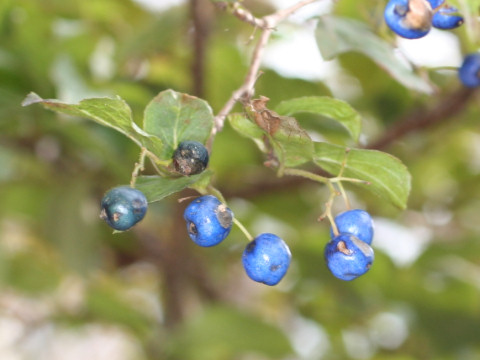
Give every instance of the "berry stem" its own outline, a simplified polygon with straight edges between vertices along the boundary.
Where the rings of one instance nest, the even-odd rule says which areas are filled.
[[[241,230],[248,240],[248,241],[252,241],[253,237],[242,223],[234,216],[233,219],[233,223]],[[214,187],[210,185],[208,187],[208,193],[217,197],[223,204],[227,204],[226,203],[225,199],[220,191]]]
[[[144,170],[145,157],[147,153],[148,150],[144,147],[142,147],[140,153],[139,160],[135,165],[131,175],[130,186],[131,188],[135,188],[136,181],[139,174],[139,172]]]
[[[339,232],[333,216],[331,210],[333,202],[336,196],[340,195],[340,193],[335,189],[334,185],[330,182],[328,182],[327,185],[328,186],[330,191],[330,195],[329,198],[325,204],[325,210],[323,214],[318,218],[318,221],[322,221],[326,216],[328,218],[331,225],[334,236],[338,236]]]
[[[339,183],[339,184],[343,181],[348,182],[366,184],[364,185],[369,185],[372,183],[368,181],[355,178],[346,177],[340,176],[337,177],[331,178],[328,180],[332,183]]]
[[[233,217],[233,221],[236,226],[241,230],[248,240],[249,242],[253,241],[254,238],[253,237],[248,231],[246,228],[237,218]]]
[[[328,178],[315,174],[311,172],[299,169],[291,168],[287,168],[283,169],[283,174],[288,175],[304,177],[313,181],[319,182],[324,184],[328,184],[332,181]]]
[[[207,191],[212,195],[213,195],[219,199],[222,203],[226,204],[226,201],[224,197],[220,191],[211,185],[208,185]]]
[[[153,153],[147,149],[145,148],[141,148],[144,149],[145,153],[149,158],[153,167],[159,175],[164,176],[167,174],[166,171],[162,170],[159,166],[166,168],[167,168],[170,163],[170,161],[166,161],[159,158]]]
[[[351,204],[344,188],[342,182],[338,182],[337,185],[342,196],[342,197],[344,200],[347,210],[350,210],[351,208]]]

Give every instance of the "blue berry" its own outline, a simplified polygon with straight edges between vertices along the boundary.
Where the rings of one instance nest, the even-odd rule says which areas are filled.
[[[350,234],[340,234],[328,243],[325,248],[325,257],[328,268],[333,275],[339,279],[349,281],[354,279],[366,273],[370,268],[374,259],[374,253],[372,248],[366,243],[358,239],[354,236]]]
[[[247,245],[243,253],[242,260],[244,268],[248,276],[253,280],[271,286],[276,285],[285,275],[289,267],[291,259],[291,253],[285,242],[279,237],[270,233],[264,233],[259,235]]]
[[[471,87],[471,88],[480,86],[480,53],[474,53],[466,56],[459,70],[458,75],[461,82],[467,87]]]
[[[184,212],[184,216],[188,233],[191,239],[197,244],[203,247],[210,247],[218,244],[224,240],[229,234],[233,223],[233,213],[227,206],[219,201],[215,196],[209,195],[205,195],[194,200],[188,205]]]
[[[429,3],[425,0],[390,0],[387,5],[384,12],[384,17],[387,24],[395,33],[404,38],[413,39],[420,38],[426,35],[431,30],[432,9]]]
[[[437,11],[433,16],[432,21],[432,26],[441,29],[447,30],[456,28],[463,24],[464,21],[463,16],[460,15],[457,8],[448,6],[444,6]]]
[[[337,215],[334,220],[338,230],[339,234],[347,233],[353,235],[362,241],[368,244],[372,243],[374,232],[374,226],[373,221],[371,217],[368,212],[360,209],[355,209],[346,211]],[[333,230],[331,228],[331,237],[334,238]]]
[[[182,141],[178,146],[173,155],[173,163],[176,171],[181,174],[188,176],[198,174],[202,172],[206,169],[209,160],[209,156],[208,152],[206,148],[202,143],[195,141]]]
[[[432,9],[435,9],[442,5],[445,1],[446,0],[428,0],[428,1],[430,4]]]
[[[129,229],[144,218],[148,206],[146,197],[141,191],[127,186],[121,186],[109,190],[104,196],[101,202],[101,212],[100,217],[111,227],[116,230],[124,231]]]

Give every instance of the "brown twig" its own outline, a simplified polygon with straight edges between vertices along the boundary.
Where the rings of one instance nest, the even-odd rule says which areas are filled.
[[[210,32],[209,24],[211,20],[209,2],[202,0],[190,0],[190,8],[193,25],[193,51],[192,64],[193,94],[196,96],[203,98],[204,96],[204,77],[205,73],[204,71],[205,65],[206,45]]]
[[[278,24],[296,11],[305,6],[320,0],[302,0],[290,7],[283,9],[259,19],[244,9],[239,13],[238,9],[232,13],[242,20],[262,29],[260,36],[255,46],[249,68],[243,84],[232,94],[223,107],[215,117],[215,125],[212,131],[212,138],[222,129],[226,118],[233,108],[237,101],[241,101],[250,98],[254,92],[254,86],[259,74],[260,64],[267,44],[273,31]]]
[[[215,4],[217,8],[225,11],[230,10],[232,14],[240,20],[249,24],[255,27],[260,27],[260,28],[264,25],[262,19],[256,17],[247,9],[241,6],[240,2],[236,2],[232,4],[225,2],[216,2]]]
[[[379,150],[385,148],[391,144],[409,133],[425,129],[446,121],[452,118],[457,114],[462,112],[476,91],[468,88],[462,87],[454,92],[446,94],[436,102],[433,108],[417,110],[396,122],[391,128],[386,130],[381,137],[372,143],[366,146],[366,148]]]

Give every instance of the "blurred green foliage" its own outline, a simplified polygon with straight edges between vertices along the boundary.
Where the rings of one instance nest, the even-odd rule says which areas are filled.
[[[480,358],[480,228],[478,218],[480,211],[480,144],[478,93],[453,120],[413,132],[389,144],[387,151],[400,158],[412,173],[412,189],[407,211],[401,211],[360,188],[346,186],[353,205],[366,209],[378,219],[376,260],[369,274],[348,284],[331,277],[323,261],[323,248],[329,237],[328,224],[316,222],[328,197],[328,190],[312,182],[278,178],[261,164],[265,159],[253,144],[233,131],[229,124],[215,139],[210,167],[215,173],[214,180],[238,218],[254,233],[272,231],[282,236],[292,249],[293,264],[282,284],[272,289],[250,281],[243,272],[240,259],[246,238],[235,228],[227,241],[212,249],[197,248],[188,238],[182,218],[184,203],[176,200],[196,194],[188,190],[151,205],[146,219],[133,231],[115,235],[98,217],[100,197],[108,188],[129,182],[139,148],[121,134],[81,119],[58,115],[39,106],[21,107],[21,102],[31,90],[44,97],[76,102],[90,96],[119,95],[131,106],[135,122],[141,121],[143,108],[163,89],[192,93],[194,81],[191,13],[187,4],[154,13],[129,0],[3,0],[0,4],[0,276],[0,331],[16,326],[22,336],[1,338],[0,357],[20,359],[77,359],[64,340],[72,331],[78,341],[85,341],[91,333],[108,343],[92,327],[109,335],[118,351],[106,356],[116,359],[375,359],[474,360]],[[403,87],[365,55],[349,51],[335,58],[340,69],[338,84],[347,76],[361,91],[347,101],[362,114],[363,129],[362,138],[368,142],[380,137],[390,126],[420,108],[434,109],[444,96],[460,87],[454,72],[441,72],[426,68],[419,69],[424,79],[429,76],[438,92],[430,96]],[[203,96],[217,113],[244,78],[255,33],[251,26],[214,8],[209,1],[201,1],[208,19]],[[257,82],[257,95],[269,96],[273,109],[282,101],[303,96],[330,96],[333,90],[326,82],[289,78],[267,68]],[[364,24],[387,43],[395,43],[381,19],[384,2],[343,0],[333,7],[334,16],[352,18]],[[309,113],[297,118],[307,128],[345,146],[345,131]],[[468,37],[464,28],[455,31],[463,49],[478,49],[478,34]],[[265,1],[244,1],[254,14],[268,14],[273,8]],[[468,20],[478,16],[478,1],[463,1]],[[96,347],[84,342],[84,358]],[[66,343],[63,357],[55,357],[62,345]],[[32,345],[34,336],[42,340],[42,345]],[[398,260],[411,250],[408,262]],[[345,210],[339,200],[335,211]]]

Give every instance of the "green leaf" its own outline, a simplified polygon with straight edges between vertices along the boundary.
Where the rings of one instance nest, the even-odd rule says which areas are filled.
[[[277,130],[272,135],[244,116],[239,114],[231,114],[228,118],[233,128],[242,135],[255,141],[257,145],[262,152],[267,153],[271,150],[268,146],[271,146],[280,163],[288,167],[292,167],[300,165],[311,160],[313,152],[313,143],[308,134],[304,129],[300,127],[295,119],[291,117],[280,116],[280,124]]]
[[[310,97],[303,97],[287,100],[280,103],[275,109],[278,114],[286,116],[304,112],[322,115],[337,121],[347,129],[353,138],[357,141],[361,130],[361,118],[357,111],[350,106],[349,104],[341,100],[324,96],[314,96]]]
[[[267,152],[267,149],[263,141],[265,134],[264,130],[257,125],[241,114],[232,114],[227,117],[233,129],[237,131],[241,135],[251,139],[255,142],[262,152]]]
[[[394,205],[402,209],[406,208],[407,202],[411,187],[411,176],[406,167],[399,159],[389,154],[376,150],[354,149],[348,149],[340,146],[324,143],[315,143],[315,147],[314,162],[319,166],[330,173],[335,175],[339,174],[343,162],[345,161],[343,176],[354,178],[370,182],[370,185],[362,185],[382,198],[389,201]]]
[[[212,110],[207,102],[196,97],[170,90],[167,90],[160,93],[149,103],[145,109],[144,120],[144,130],[160,138],[164,144],[164,148],[162,153],[157,155],[162,159],[170,159],[172,155],[179,143],[185,140],[194,140],[205,144],[211,133],[214,123],[214,119]]]
[[[86,118],[94,121],[104,126],[112,128],[125,135],[141,147],[145,147],[153,153],[158,154],[162,152],[163,145],[161,140],[147,133],[141,129],[133,122],[131,110],[127,103],[120,98],[95,98],[85,99],[76,104],[70,104],[53,99],[43,99],[36,94],[32,92],[25,99],[22,103],[23,107],[37,103],[41,104],[46,108],[59,113]]]
[[[381,67],[389,73],[392,77],[405,86],[420,92],[429,93],[433,92],[431,85],[413,72],[412,68],[403,61],[395,56],[393,47],[372,32],[364,23],[351,19],[329,16],[323,16],[318,19],[316,31],[316,38],[317,44],[322,55],[325,60],[329,60],[342,53],[353,51],[359,52],[369,57]]]
[[[281,123],[278,131],[273,134],[273,145],[279,159],[285,167],[292,167],[300,165],[311,160],[312,158],[314,148],[313,146],[313,142],[308,134],[304,129],[300,127],[296,119],[292,117],[281,116]]]
[[[211,175],[211,172],[207,170],[202,173],[197,175],[174,178],[167,178],[159,176],[138,176],[135,187],[144,193],[150,203],[153,202],[159,201],[166,197],[182,190],[199,182],[201,186]]]

